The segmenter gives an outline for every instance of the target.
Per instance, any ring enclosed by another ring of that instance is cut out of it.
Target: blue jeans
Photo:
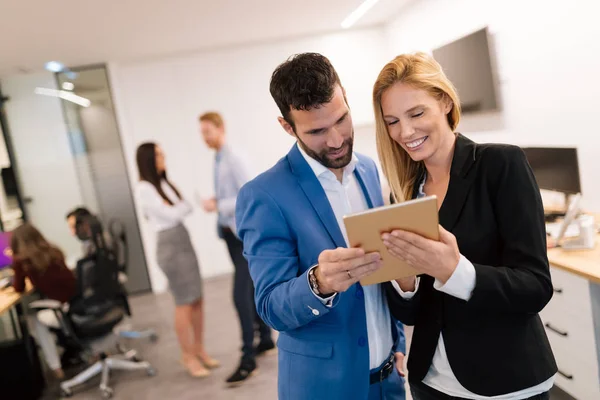
[[[382,382],[370,385],[369,395],[368,400],[405,400],[404,378],[401,377],[394,365],[394,369],[388,378]]]

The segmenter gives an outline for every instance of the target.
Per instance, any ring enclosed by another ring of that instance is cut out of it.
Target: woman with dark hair
[[[164,155],[161,148],[154,143],[144,143],[137,148],[137,162],[140,178],[137,190],[143,212],[152,225],[157,234],[157,263],[167,277],[176,305],[175,312],[175,327],[182,353],[182,363],[190,374],[195,377],[205,377],[211,374],[207,368],[216,368],[220,364],[209,356],[204,349],[203,332],[203,317],[202,285],[197,258],[188,233],[183,223],[184,218],[193,212],[190,203],[184,200],[180,193],[167,178]]]
[[[25,288],[25,278],[29,279],[34,287],[43,295],[48,298],[63,303],[67,302],[75,295],[76,285],[75,277],[65,264],[64,255],[59,249],[49,243],[37,229],[29,223],[25,223],[14,230],[11,236],[11,248],[13,255],[13,262],[12,267],[14,272],[13,285],[16,292],[23,292]],[[42,349],[46,362],[57,378],[62,379],[64,375],[55,341],[47,327],[59,328],[60,326],[55,314],[52,310],[43,310],[38,312],[34,321],[36,336]]]

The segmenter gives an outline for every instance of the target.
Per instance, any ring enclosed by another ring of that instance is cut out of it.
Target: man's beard
[[[346,167],[352,159],[353,153],[353,141],[354,131],[351,137],[345,140],[340,148],[328,148],[320,152],[316,152],[311,149],[298,137],[297,138],[300,145],[305,152],[312,158],[316,160],[324,166],[330,169],[340,169]],[[345,154],[336,158],[330,155],[331,152],[339,150],[347,147],[347,150]]]

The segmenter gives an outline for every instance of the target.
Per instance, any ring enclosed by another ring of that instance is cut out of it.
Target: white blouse
[[[169,185],[163,180],[161,183],[161,187],[166,196],[170,199],[173,205],[166,204],[164,200],[152,184],[146,181],[139,181],[137,188],[137,192],[143,213],[148,219],[156,232],[158,232],[173,228],[182,222],[186,216],[192,213],[193,209],[190,203],[179,198]]]

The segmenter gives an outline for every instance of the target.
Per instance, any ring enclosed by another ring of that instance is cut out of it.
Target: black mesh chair
[[[60,383],[62,395],[68,397],[72,395],[73,388],[86,382],[102,373],[101,382],[99,387],[104,398],[112,398],[113,391],[108,385],[110,370],[142,370],[151,376],[155,374],[154,368],[147,362],[140,360],[135,351],[126,351],[119,343],[119,336],[118,327],[125,317],[126,313],[121,296],[121,288],[118,277],[119,269],[114,254],[103,249],[99,249],[94,255],[80,260],[76,266],[78,284],[76,297],[70,302],[68,311],[62,308],[60,304],[51,306],[52,301],[43,301],[43,304],[31,304],[32,309],[53,309],[60,323],[63,334],[76,343],[87,353],[88,359],[98,359],[74,378]],[[108,355],[108,350],[112,348],[118,351],[116,356]]]
[[[109,221],[109,227],[108,232],[111,239],[111,248],[115,255],[120,274],[119,279],[122,285],[126,284],[128,280],[127,274],[128,256],[127,236],[124,224],[119,219],[114,218]],[[124,305],[127,315],[131,316],[131,310],[125,288],[123,287],[123,297]]]
[[[125,225],[119,220],[114,218],[109,221],[109,232],[111,239],[111,250],[115,257],[118,266],[119,274],[119,281],[121,284],[121,295],[125,311],[128,316],[132,316],[131,308],[129,304],[127,291],[124,286],[127,282],[128,278],[127,274],[128,266],[128,260],[129,256],[126,230]],[[133,329],[121,332],[122,336],[133,339],[141,339],[148,338],[154,343],[158,338],[157,333],[152,329],[137,330]]]

